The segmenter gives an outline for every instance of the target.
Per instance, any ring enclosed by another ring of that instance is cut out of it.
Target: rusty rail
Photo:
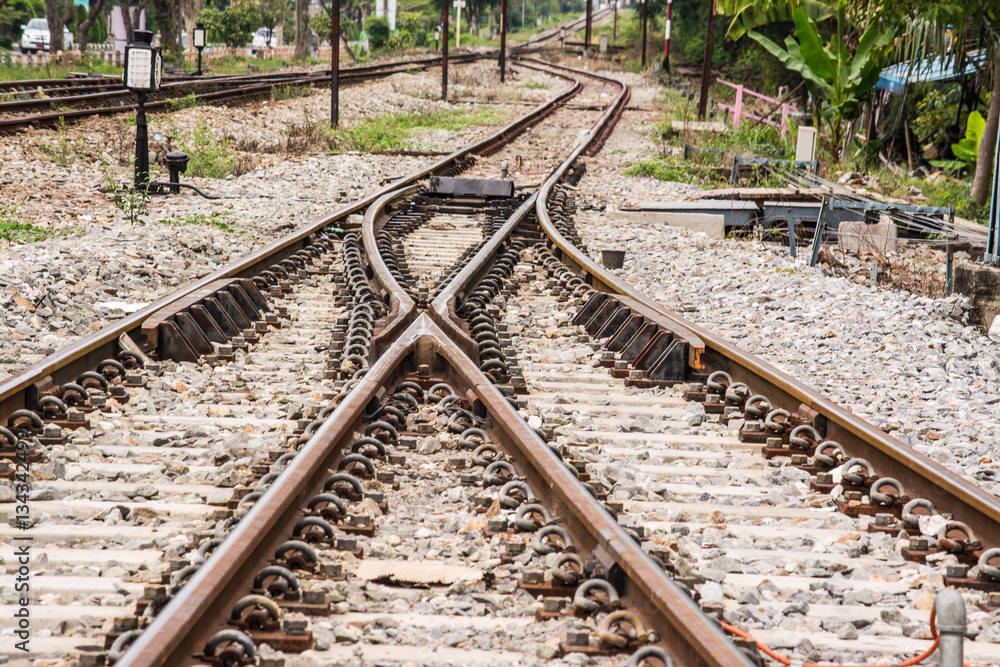
[[[446,169],[459,160],[515,135],[522,126],[534,122],[537,118],[576,94],[581,84],[577,83],[484,139],[455,151],[432,164],[383,187],[374,193],[294,232],[194,282],[109,326],[80,339],[15,375],[0,380],[0,423],[6,423],[7,416],[19,409],[34,407],[33,402],[37,400],[38,387],[50,381],[59,384],[74,380],[82,372],[93,369],[100,361],[116,355],[119,336],[127,335],[134,340],[139,339],[142,324],[160,310],[215,281],[230,278],[250,278],[264,268],[300,250],[318,233],[353,214],[363,211],[384,195]]]
[[[537,201],[538,220],[554,247],[554,253],[569,267],[577,271],[595,290],[623,296],[649,319],[667,323],[674,333],[686,338],[690,346],[689,366],[693,369],[725,370],[735,381],[749,384],[756,393],[766,394],[775,404],[793,408],[798,405],[816,413],[826,428],[825,438],[839,442],[850,456],[866,458],[881,475],[895,477],[904,483],[910,496],[928,498],[943,512],[950,512],[970,526],[986,547],[1000,545],[1000,499],[977,486],[825,397],[820,392],[707,330],[683,318],[646,297],[599,265],[562,235],[549,218],[546,208],[547,200],[552,188],[571,163],[569,159],[542,186]]]

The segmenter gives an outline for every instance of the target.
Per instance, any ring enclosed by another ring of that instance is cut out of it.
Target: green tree
[[[249,43],[253,33],[259,25],[257,15],[249,5],[244,3],[235,3],[223,10],[208,8],[202,10],[198,17],[204,22],[206,28],[208,41],[223,43],[230,47],[240,47],[245,46]]]

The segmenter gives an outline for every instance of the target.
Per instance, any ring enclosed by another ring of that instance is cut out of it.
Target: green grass
[[[164,219],[159,222],[172,226],[208,226],[229,233],[237,233],[241,236],[244,232],[236,230],[228,221],[234,216],[229,212],[223,212],[215,211],[209,214],[191,214],[180,218],[172,219]]]
[[[303,66],[315,64],[329,64],[316,59],[308,58],[296,61],[292,61],[276,58],[262,59],[246,56],[232,56],[212,60],[203,64],[203,70],[213,75],[227,75],[248,74],[248,66],[256,67],[260,72],[276,71],[288,66]]]
[[[303,86],[287,85],[285,86],[279,86],[272,88],[271,93],[272,100],[277,101],[311,96],[317,94],[317,90],[308,86]]]
[[[944,208],[954,206],[958,217],[983,224],[987,224],[990,203],[980,206],[971,198],[972,181],[971,177],[961,180],[950,178],[943,178],[939,180],[921,179],[897,176],[886,170],[881,170],[875,173],[882,191],[887,197],[904,198],[911,196],[909,188],[916,187],[928,201],[915,203]]]
[[[67,134],[64,119],[59,117],[56,125],[57,131],[53,141],[49,143],[39,143],[39,150],[48,156],[54,163],[64,166],[70,165],[78,160],[86,158],[87,146],[83,139],[70,140]]]
[[[52,230],[38,227],[29,223],[16,222],[16,220],[20,214],[20,207],[16,205],[0,205],[0,240],[29,243],[40,241],[56,236],[64,236],[79,231],[81,228],[70,228],[59,230]]]
[[[624,173],[629,176],[643,176],[650,177],[663,181],[690,183],[702,185],[718,185],[725,180],[708,167],[687,162],[683,162],[672,158],[645,158],[631,165]]]
[[[939,207],[955,206],[957,216],[983,224],[987,223],[989,212],[989,204],[980,206],[971,198],[972,178],[961,181],[956,181],[951,179],[918,181],[914,183],[929,200],[929,205]]]
[[[532,80],[524,83],[519,86],[521,88],[537,90],[538,89],[547,89],[550,87],[548,85],[540,81]]]
[[[188,175],[218,179],[222,179],[232,174],[237,163],[236,152],[228,140],[218,138],[211,132],[205,119],[201,117],[193,132],[193,143],[185,146],[185,150],[188,154],[190,159],[187,170]]]
[[[79,72],[84,71],[98,74],[113,75],[121,75],[123,70],[122,66],[109,63],[91,56],[86,56],[76,63],[71,65],[58,65],[54,64],[24,67],[19,65],[7,65],[0,67],[0,81],[67,78],[70,72]]]
[[[167,100],[165,104],[169,111],[177,111],[185,109],[197,107],[200,103],[193,93],[192,93],[183,97]]]
[[[499,122],[502,118],[501,112],[491,109],[482,110],[471,113],[456,109],[424,111],[415,114],[399,113],[376,117],[347,128],[335,130],[331,133],[331,143],[335,149],[345,151],[380,152],[411,148],[410,136],[418,131],[434,130],[459,131],[472,125]]]

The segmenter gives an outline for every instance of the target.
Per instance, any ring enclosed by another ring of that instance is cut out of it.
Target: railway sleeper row
[[[361,410],[358,426],[345,432],[314,474],[303,478],[295,460],[319,446],[313,439],[331,436],[322,429],[301,438],[264,481],[278,489],[283,476],[294,476],[296,497],[294,517],[272,525],[264,543],[277,545],[247,578],[227,583],[223,616],[198,620],[205,628],[200,645],[189,647],[189,664],[265,665],[277,667],[295,651],[320,662],[339,655],[335,644],[361,642],[363,653],[380,645],[406,644],[406,637],[376,617],[391,617],[404,599],[412,610],[401,624],[418,623],[414,599],[435,600],[440,610],[445,595],[473,615],[534,615],[527,638],[532,655],[521,655],[525,662],[578,652],[598,657],[631,652],[633,664],[674,664],[656,631],[643,618],[648,609],[630,609],[633,581],[612,559],[582,542],[578,526],[560,514],[561,503],[550,503],[551,490],[539,482],[537,464],[509,447],[511,414],[496,414],[477,392],[455,388],[456,371],[442,367],[441,355],[424,364],[421,358],[405,361],[406,371],[381,389],[372,384],[383,381],[383,366],[399,362],[401,355],[390,350],[353,389],[373,396],[368,402],[352,393],[352,406],[331,403],[328,430],[343,424],[347,410]],[[488,655],[513,656],[513,637],[491,635],[482,624],[456,622],[448,644],[463,649],[474,665]],[[141,638],[148,616],[119,638],[113,658],[129,658],[128,646]],[[242,508],[235,521],[261,521],[252,504]],[[443,493],[458,511],[435,507],[428,499]],[[392,593],[414,585],[432,586],[427,594]],[[209,540],[199,550],[202,559],[223,542]],[[471,557],[469,565],[454,565],[451,579],[440,571]],[[421,647],[409,646],[406,656],[420,655]],[[270,493],[252,502],[276,502]],[[182,591],[201,583],[192,576]],[[339,615],[347,622],[330,632]],[[420,580],[420,571],[429,568],[429,580]],[[413,325],[427,327],[425,315]],[[457,530],[460,539],[446,537]]]

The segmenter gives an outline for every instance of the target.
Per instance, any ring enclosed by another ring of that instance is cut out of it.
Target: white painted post
[[[743,102],[744,86],[739,84],[736,89],[736,98],[733,113],[733,128],[738,127],[741,119]]]
[[[788,116],[789,112],[789,104],[783,102],[782,107],[782,117],[781,121],[780,132],[781,136],[785,136],[789,129],[787,121]]]
[[[461,11],[467,4],[462,0],[454,0],[452,4],[455,8],[456,20],[456,49],[460,47],[461,23]]]

